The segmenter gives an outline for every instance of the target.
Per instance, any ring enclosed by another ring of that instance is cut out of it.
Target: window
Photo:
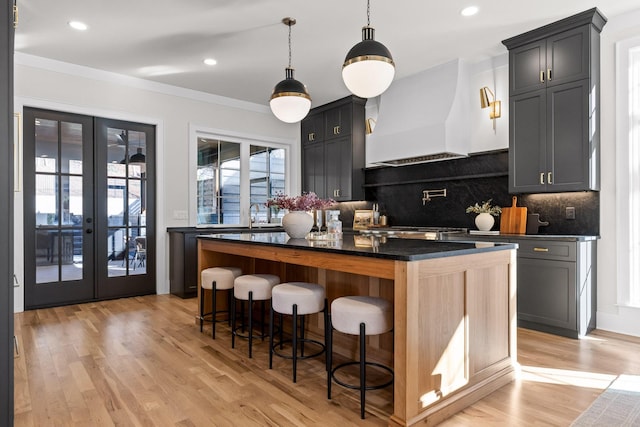
[[[278,193],[286,193],[288,188],[287,169],[288,147],[281,144],[249,138],[240,138],[236,136],[228,136],[202,131],[195,131],[192,135],[196,142],[196,184],[192,194],[195,200],[195,222],[197,226],[247,226],[250,221],[264,225],[280,223],[282,213],[273,209],[267,210],[264,205],[267,199]]]
[[[250,200],[251,206],[257,205],[259,207],[264,205],[268,199],[279,193],[285,193],[285,150],[281,148],[274,148],[250,145]],[[255,221],[259,223],[280,223],[283,213],[273,208],[268,210],[265,208],[256,212]]]
[[[623,306],[640,307],[640,217],[638,213],[640,209],[640,39],[637,38],[618,43],[619,86],[617,92],[620,99],[619,108],[620,113],[618,126],[617,167],[617,180],[618,226],[618,304]]]

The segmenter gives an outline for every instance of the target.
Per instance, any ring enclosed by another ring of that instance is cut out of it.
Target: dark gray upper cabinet
[[[324,198],[332,198],[338,201],[364,200],[365,132],[365,99],[350,96],[313,109],[301,123],[302,155],[302,192],[313,192]]]
[[[510,121],[509,152],[509,192],[514,193],[562,192],[573,191],[599,190],[599,145],[600,141],[599,110],[600,95],[599,91],[600,33],[606,21],[603,15],[595,8],[502,42],[509,49]]]

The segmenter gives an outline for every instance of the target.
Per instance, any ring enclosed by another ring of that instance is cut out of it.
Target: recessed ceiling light
[[[460,14],[463,16],[472,16],[478,13],[479,9],[477,6],[470,6],[461,10]]]
[[[84,31],[88,29],[88,27],[85,23],[78,21],[69,21],[68,24],[71,28],[81,31]]]
[[[203,62],[207,65],[212,66],[217,64],[217,60],[216,60],[212,58],[205,58]]]

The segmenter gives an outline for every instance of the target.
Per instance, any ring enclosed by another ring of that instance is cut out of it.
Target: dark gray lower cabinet
[[[512,240],[519,244],[517,270],[518,288],[518,325],[524,327],[575,338],[586,334],[595,328],[596,314],[596,241],[579,241],[575,242],[536,240]]]
[[[182,298],[188,298],[195,297],[197,293],[198,276],[197,237],[203,231],[170,231],[170,293],[178,296]]]

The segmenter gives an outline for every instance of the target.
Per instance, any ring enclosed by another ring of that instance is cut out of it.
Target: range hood
[[[368,107],[367,117],[374,116],[375,126],[366,141],[366,162],[368,166],[399,166],[436,161],[467,156],[470,148],[469,79],[469,72],[463,60],[457,59],[425,71],[394,81],[389,89],[377,99],[377,118],[371,112],[376,109]]]

